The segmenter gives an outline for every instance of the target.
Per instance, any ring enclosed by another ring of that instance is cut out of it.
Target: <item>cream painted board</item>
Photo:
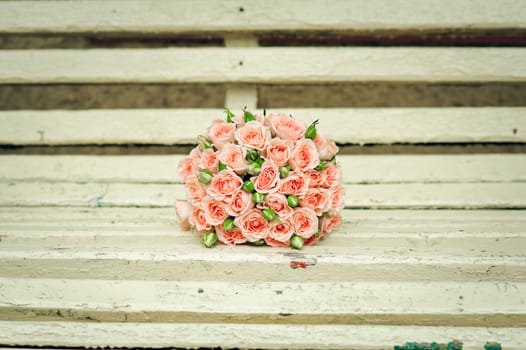
[[[313,48],[284,47],[278,48],[262,47],[258,48],[194,48],[61,50],[57,49],[41,50],[5,50],[0,52],[0,83],[9,84],[44,83],[145,83],[149,82],[276,83],[374,81],[465,82],[510,81],[526,81],[526,49],[505,47],[494,48],[392,47],[333,47]]]
[[[481,350],[486,342],[492,340],[501,342],[506,350],[523,350],[526,342],[526,327],[443,327],[360,325],[323,325],[231,324],[189,323],[108,323],[84,322],[20,322],[0,321],[0,343],[8,345],[23,344],[28,345],[88,346],[99,347],[109,346],[120,347],[217,347],[230,348],[303,349],[307,348],[330,349],[354,349],[367,350],[392,349],[393,345],[401,345],[408,341],[434,341],[447,343],[453,339],[463,339],[463,350]]]
[[[416,325],[497,326],[526,326],[526,306],[523,296],[526,292],[526,283],[446,282],[410,282],[300,283],[278,282],[240,283],[209,281],[188,282],[44,279],[0,278],[0,316],[2,320],[40,320],[44,321],[85,320],[88,316],[93,320],[103,322],[233,322],[258,323],[265,322],[322,324],[331,318],[335,324],[359,324],[380,322],[384,321],[389,324]],[[321,297],[330,294],[327,298]]]
[[[364,144],[369,143],[394,143],[475,142],[526,142],[526,107],[489,107],[467,108],[417,108],[299,109],[284,108],[275,111],[290,114],[307,124],[320,118],[319,131],[322,136],[333,139],[340,143]],[[207,128],[214,119],[224,119],[225,115],[221,110],[207,109],[136,110],[40,111],[0,111],[0,143],[12,145],[57,145],[80,144],[124,144],[128,143],[172,145],[194,143],[197,135],[205,133]],[[235,112],[240,113],[241,106],[231,106]]]
[[[471,154],[433,155],[341,155],[336,158],[342,169],[344,183],[393,183],[432,182],[436,183],[479,182],[526,182],[526,154]],[[40,181],[44,182],[137,183],[180,183],[177,169],[179,161],[186,155],[138,155],[108,156],[86,155],[1,155],[0,160],[0,182]]]
[[[400,29],[404,30],[481,28],[492,29],[525,28],[526,4],[521,0],[502,0],[497,3],[489,0],[465,1],[445,0],[430,4],[405,0],[394,0],[387,2],[381,0],[361,1],[332,1],[329,7],[323,0],[304,2],[299,0],[287,1],[270,0],[263,3],[246,0],[213,2],[209,1],[149,1],[129,0],[124,3],[120,1],[70,1],[0,1],[0,31],[17,33],[52,32],[82,33],[87,32],[166,32],[171,33],[231,31],[303,30],[379,30]]]
[[[188,234],[177,229],[174,208],[121,208],[45,207],[3,207],[0,211],[0,226],[3,237],[39,237],[68,236],[79,237],[96,235],[100,237],[130,235],[145,235],[166,234],[176,236]],[[340,236],[352,233],[353,237],[413,237],[420,234],[424,238],[433,236],[442,237],[506,237],[524,233],[526,229],[526,215],[520,210],[368,210],[345,210],[341,230],[331,234],[331,237]]]
[[[438,183],[418,184],[382,184],[360,185],[345,185],[346,191],[345,204],[347,208],[488,208],[526,208],[526,183],[462,183],[442,184]],[[90,207],[168,207],[173,206],[176,198],[185,199],[183,184],[126,184],[80,183],[18,182],[0,183],[0,206],[67,206]]]

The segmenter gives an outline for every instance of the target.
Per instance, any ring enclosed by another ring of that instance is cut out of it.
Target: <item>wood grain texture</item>
[[[431,339],[446,343],[454,339],[462,339],[464,350],[481,350],[487,340],[497,340],[502,343],[506,350],[523,350],[523,345],[526,341],[526,329],[517,327],[510,328],[502,327],[445,327],[350,325],[302,325],[210,324],[180,323],[176,324],[158,323],[96,323],[74,322],[18,322],[0,321],[0,341],[4,344],[44,345],[51,344],[62,346],[96,346],[103,347],[109,345],[121,347],[193,347],[256,348],[279,349],[285,348],[298,349],[312,348],[327,349],[354,349],[367,350],[390,349],[395,345],[400,345],[411,340],[420,340],[425,341]]]
[[[277,282],[266,283],[192,282],[46,279],[0,278],[1,286],[0,319],[16,321],[40,321],[87,320],[106,322],[158,322],[249,323],[322,324],[330,320],[334,324],[358,324],[425,325],[434,326],[447,325],[453,319],[457,326],[479,326],[496,327],[526,326],[526,306],[523,296],[526,292],[526,283],[491,283],[411,282],[299,283]],[[331,298],[321,298],[329,292]]]
[[[370,108],[348,109],[300,109],[282,108],[280,112],[289,113],[307,124],[319,118],[321,122],[319,126],[320,134],[341,143],[362,144],[419,143],[526,142],[526,108],[481,107],[479,108]],[[196,135],[203,134],[214,119],[224,119],[224,114],[221,110],[209,109],[175,109],[171,110],[95,110],[73,111],[0,111],[0,143],[7,145],[63,145],[86,144],[151,144],[172,145],[194,143]],[[238,114],[241,106],[232,106]]]
[[[371,81],[467,82],[508,81],[526,81],[526,62],[523,58],[526,52],[525,48],[448,48],[430,47],[420,48],[398,47],[383,48],[379,47],[353,47],[291,48],[184,48],[140,49],[42,50],[5,50],[0,53],[0,83],[11,84],[38,83],[137,83],[160,82],[231,83],[275,83]]]
[[[412,183],[408,184],[393,184],[345,185],[346,192],[345,203],[346,208],[460,208],[479,209],[483,208],[518,209],[526,208],[526,183],[464,183],[441,184],[430,183],[426,184]],[[22,183],[0,183],[0,206],[62,206],[97,207],[173,207],[176,198],[185,198],[184,188],[182,184],[137,184],[103,183],[24,182]]]
[[[49,278],[172,281],[281,282],[422,282],[445,281],[470,282],[526,282],[526,257],[522,248],[526,241],[526,218],[521,211],[406,211],[347,210],[341,227],[318,245],[304,248],[302,252],[293,252],[289,249],[267,249],[247,246],[237,247],[219,246],[212,250],[201,248],[198,235],[181,231],[177,226],[173,209],[109,208],[95,209],[53,208],[3,208],[0,218],[0,276],[11,278]],[[307,261],[313,264],[305,270],[292,270],[289,264],[294,261]]]
[[[518,154],[484,154],[466,155],[341,155],[336,158],[342,168],[343,182],[350,184],[401,183],[455,183],[478,182],[526,182],[526,155]],[[120,183],[179,183],[177,165],[186,155],[144,155],[123,156],[59,155],[2,155],[0,159],[0,182],[21,182],[26,181],[59,182]]]
[[[22,33],[33,32],[72,32],[76,33],[91,32],[170,32],[262,31],[269,30],[375,30],[400,29],[406,30],[475,28],[492,29],[525,28],[525,2],[520,0],[501,0],[498,4],[490,0],[462,1],[447,0],[437,3],[427,4],[405,0],[396,0],[386,3],[380,0],[367,1],[332,1],[330,7],[322,0],[310,1],[307,6],[304,2],[296,0],[284,2],[274,0],[261,3],[247,0],[214,2],[204,1],[128,1],[124,7],[121,1],[4,1],[0,2],[0,30],[4,32]]]

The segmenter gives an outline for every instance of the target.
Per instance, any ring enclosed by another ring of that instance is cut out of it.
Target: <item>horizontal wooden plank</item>
[[[397,47],[383,48],[379,47],[267,48],[171,48],[155,49],[23,50],[5,50],[0,52],[0,83],[11,84],[38,83],[143,83],[151,82],[240,83],[271,83],[379,81],[462,82],[509,81],[526,81],[525,48],[451,48],[429,47],[419,48]]]
[[[298,0],[283,2],[276,0],[268,1],[264,4],[247,0],[216,3],[207,1],[128,1],[124,4],[118,0],[108,1],[89,1],[79,2],[70,0],[66,1],[0,1],[0,31],[17,33],[38,32],[131,32],[183,32],[250,31],[279,30],[352,30],[420,29],[455,29],[474,28],[493,29],[526,28],[524,18],[526,14],[524,2],[515,0],[502,0],[497,4],[489,0],[463,1],[445,0],[431,5],[405,0],[396,0],[386,3],[380,0],[373,0],[366,3],[359,1],[332,1],[329,7],[321,0],[311,1],[307,4]]]
[[[318,128],[321,134],[340,143],[362,144],[377,143],[437,143],[460,142],[464,143],[477,142],[526,142],[526,108],[518,107],[482,107],[480,108],[418,108],[298,109],[284,108],[279,111],[291,114],[307,124],[319,118],[321,122]],[[197,135],[202,134],[214,119],[224,118],[222,111],[213,109],[174,109],[172,110],[99,110],[75,111],[0,111],[0,144],[9,145],[64,145],[87,144],[151,144],[172,145],[194,143]],[[239,106],[231,106],[234,110],[239,111]]]
[[[344,183],[408,183],[415,182],[432,183],[479,182],[526,182],[526,155],[518,154],[476,154],[470,155],[341,155],[336,158],[342,168]],[[143,155],[123,156],[57,155],[2,155],[0,159],[0,181],[5,182],[33,181],[52,182],[149,183],[178,183],[177,168],[179,162],[185,155]]]
[[[300,282],[412,281],[511,282],[526,282],[526,257],[522,248],[526,243],[526,218],[521,211],[347,211],[342,226],[327,239],[315,246],[306,248],[299,254],[287,249],[264,249],[246,246],[235,248],[220,245],[211,251],[201,247],[197,235],[179,230],[172,209],[107,209],[75,210],[71,208],[53,212],[51,208],[8,208],[1,217],[0,232],[0,276],[23,278],[115,279],[191,281],[207,281],[266,282],[277,281]],[[299,272],[290,268],[290,264],[296,261],[307,261],[310,265],[306,271]]]
[[[433,183],[423,184],[412,183],[408,184],[394,184],[346,185],[346,195],[345,204],[346,208],[526,208],[526,183],[453,183],[449,184]],[[0,206],[32,206],[127,207],[131,206],[146,207],[172,207],[176,198],[185,198],[183,184],[158,184],[78,183],[18,182],[0,183]]]
[[[494,283],[416,282],[310,283],[266,282],[256,283],[204,282],[134,281],[0,278],[1,287],[0,294],[0,319],[15,321],[42,321],[87,320],[103,322],[153,322],[254,323],[323,324],[329,320],[334,324],[442,325],[503,327],[526,326],[525,283]],[[319,297],[326,295],[329,290],[331,298]]]
[[[402,345],[408,341],[435,342],[446,343],[456,339],[462,340],[464,350],[482,350],[486,341],[499,341],[506,350],[523,350],[523,346],[526,342],[526,328],[512,327],[441,327],[366,325],[317,325],[237,324],[141,323],[52,322],[18,322],[0,321],[0,343],[8,345],[35,345],[82,346],[103,347],[107,346],[120,347],[181,347],[185,348],[210,347],[232,348],[299,349],[311,348],[324,349],[354,349],[367,350],[390,349],[395,345]]]

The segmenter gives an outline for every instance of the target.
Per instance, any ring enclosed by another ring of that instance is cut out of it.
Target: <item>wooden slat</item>
[[[526,217],[519,211],[346,211],[342,226],[327,239],[312,247],[305,247],[301,253],[294,253],[289,249],[269,249],[245,246],[236,248],[221,246],[208,250],[200,246],[197,234],[181,231],[176,224],[173,209],[66,209],[39,208],[35,209],[7,208],[0,217],[0,276],[12,278],[44,278],[197,281],[254,282],[385,282],[432,281],[487,282],[526,282],[526,258],[522,248],[526,242]],[[289,267],[292,261],[307,261],[313,264],[301,273]]]
[[[526,183],[477,183],[427,184],[412,183],[408,184],[394,184],[346,185],[346,195],[345,204],[347,208],[526,208]],[[183,185],[177,184],[150,184],[90,183],[84,184],[72,183],[25,182],[21,183],[0,183],[0,206],[74,206],[87,207],[91,206],[116,207],[136,206],[141,207],[172,207],[176,198],[185,198]]]
[[[503,327],[526,326],[526,308],[523,297],[526,292],[526,283],[493,283],[419,282],[291,283],[286,282],[236,283],[211,281],[185,282],[43,279],[0,278],[1,287],[0,294],[0,319],[5,320],[49,321],[80,320],[88,319],[102,322],[153,322],[254,323],[323,324],[329,320],[334,324],[365,324],[418,325],[439,326],[443,325]]]
[[[373,0],[367,2],[336,0],[329,6],[322,0],[305,2],[297,0],[284,2],[273,0],[262,3],[245,0],[216,2],[204,1],[128,1],[124,4],[118,0],[106,1],[82,1],[0,1],[0,31],[7,32],[123,32],[192,32],[290,30],[345,30],[430,29],[476,28],[491,29],[525,28],[526,5],[520,0],[501,0],[498,4],[489,0],[465,1],[446,0],[430,4],[404,0],[383,1]]]
[[[526,108],[499,108],[483,107],[481,108],[418,108],[310,109],[296,109],[284,108],[277,111],[289,113],[308,124],[319,117],[320,121],[319,130],[321,134],[338,142],[355,144],[382,143],[507,142],[526,142]],[[168,145],[194,143],[196,135],[202,134],[214,119],[225,118],[221,110],[208,109],[174,109],[172,110],[101,110],[79,111],[0,111],[0,143],[7,145],[60,145],[83,144],[159,144]],[[238,112],[240,106],[230,106]]]
[[[103,347],[107,346],[124,347],[181,347],[185,348],[210,347],[232,348],[299,349],[313,348],[322,349],[354,349],[367,350],[392,349],[394,345],[401,345],[409,341],[435,341],[445,344],[453,339],[462,339],[464,350],[482,350],[486,341],[499,341],[506,350],[523,350],[523,346],[526,342],[526,329],[517,327],[510,328],[500,327],[445,327],[350,325],[319,325],[235,324],[141,323],[49,322],[12,322],[0,321],[0,343],[7,344],[77,346]]]
[[[526,155],[518,154],[476,154],[472,155],[339,155],[337,160],[341,167],[344,182],[353,184],[428,182],[440,183],[471,182],[526,182]],[[0,159],[0,182],[36,181],[49,182],[154,183],[178,183],[177,167],[179,162],[186,155],[135,155],[131,156],[51,155],[2,155]]]
[[[7,50],[0,52],[0,83],[20,84],[29,83],[137,83],[157,82],[274,83],[369,81],[469,82],[500,81],[526,81],[526,48],[444,48],[434,47],[418,48],[396,47],[387,48],[339,47],[319,48],[198,48],[58,50]]]

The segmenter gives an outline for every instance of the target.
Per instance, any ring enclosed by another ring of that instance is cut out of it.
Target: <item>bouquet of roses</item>
[[[197,136],[198,146],[191,151],[189,156],[180,161],[178,169],[180,178],[185,184],[187,200],[176,200],[176,213],[184,230],[193,229],[202,235],[202,244],[207,247],[214,247],[217,241],[230,245],[247,243],[300,249],[305,245],[311,245],[322,239],[341,223],[341,211],[344,205],[344,189],[341,183],[341,170],[335,159],[338,148],[335,143],[318,135],[316,127],[318,120],[308,126],[288,115],[277,113],[255,115],[244,109],[241,115],[236,116],[226,108],[226,120],[215,120],[204,135]]]

